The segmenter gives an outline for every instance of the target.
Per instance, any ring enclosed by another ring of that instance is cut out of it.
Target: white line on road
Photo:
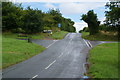
[[[55,60],[50,64],[44,69],[47,69],[57,61]]]
[[[37,77],[39,75],[36,75],[34,76],[29,80],[31,80]]]
[[[39,75],[34,75],[36,76],[32,77],[32,79],[37,77]]]
[[[71,40],[72,42],[72,39],[70,39],[69,43],[68,43],[64,50],[60,55],[59,58],[63,55],[63,52],[65,52],[68,46],[68,45],[69,44],[70,44]],[[68,54],[69,54],[69,53],[68,52]]]
[[[92,46],[92,44],[88,41],[87,41],[90,46],[91,48]]]
[[[62,52],[61,55],[60,54],[59,59],[63,54]]]
[[[56,41],[57,43],[57,40],[55,41],[45,48],[48,48],[54,44]]]
[[[87,46],[90,48],[89,44],[83,39]]]

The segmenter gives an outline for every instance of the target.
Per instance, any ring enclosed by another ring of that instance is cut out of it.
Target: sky
[[[79,19],[81,19],[81,15],[84,14],[85,14],[90,10],[94,10],[94,11],[97,15],[98,16],[98,20],[102,21],[101,22],[102,24],[105,18],[104,14],[105,15],[104,11],[105,12],[106,11],[105,6],[106,2],[109,2],[109,0],[12,0],[12,2],[18,2],[22,3],[22,7],[27,8],[25,7],[32,6],[30,7],[34,9],[39,8],[37,9],[44,11],[42,12],[46,12],[50,9],[59,9],[62,14],[62,16],[66,18],[69,18],[76,23],[73,25],[77,28],[76,29],[77,32],[85,27],[87,27],[87,24],[83,21]]]

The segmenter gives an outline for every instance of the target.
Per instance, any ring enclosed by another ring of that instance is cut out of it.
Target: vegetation
[[[95,47],[91,50],[90,51],[90,55],[89,59],[90,65],[89,74],[91,74],[93,78],[118,78],[118,70],[119,72],[118,67],[118,43],[103,43],[105,44],[101,44]]]
[[[36,9],[29,8],[31,7],[29,5],[26,10],[21,7],[21,4],[14,4],[10,2],[3,2],[2,5],[2,20],[3,26],[2,30],[5,32],[8,31],[6,32],[10,31],[14,33],[22,33],[31,34],[43,32],[44,29],[50,29],[54,31],[54,29],[60,30],[58,28],[58,23],[62,24],[61,25],[60,29],[64,31],[73,32],[75,32],[74,22],[70,19],[65,19],[67,18],[62,17],[62,15],[58,9],[56,10],[51,9],[47,12],[45,13],[40,10]]]
[[[100,20],[99,22],[97,18],[97,14],[95,14],[93,10],[90,10],[90,12],[89,10],[87,14],[83,14],[81,20],[85,21],[88,25],[90,33],[90,35],[93,35],[99,32],[99,27],[98,29],[100,22]]]
[[[2,63],[2,67],[5,68],[9,66],[17,63],[27,59],[43,51],[45,48],[41,46],[37,45],[33,43],[28,43],[27,41],[23,40],[19,40],[12,38],[7,38],[3,37],[2,40],[2,45],[3,43],[2,48],[2,56],[3,62]]]
[[[20,39],[28,39],[28,37],[31,37],[31,39],[43,39],[47,38],[52,39],[63,39],[64,37],[68,32],[64,31],[61,31],[57,32],[53,32],[53,34],[51,35],[48,33],[43,33],[29,34],[25,36],[27,37],[22,36],[24,37],[17,36],[20,34],[8,32],[4,32],[2,35],[6,38]]]
[[[82,32],[82,38],[89,40],[103,41],[118,41],[118,36],[113,33],[115,32],[100,32],[94,35],[89,35],[89,32]]]
[[[88,27],[84,27],[83,30],[80,30],[79,33],[85,32],[89,32],[89,28]]]
[[[68,32],[62,31],[54,33],[53,33],[52,37],[51,35],[50,38],[55,39],[63,39]]]
[[[115,2],[110,2],[106,3],[106,6],[104,7],[109,8],[109,11],[104,12],[106,13],[105,17],[106,15],[105,25],[107,25],[107,27],[111,27],[115,29],[116,31],[119,30],[120,30],[120,21],[119,23],[120,19],[120,13],[119,15],[120,12],[119,1]]]
[[[79,32],[83,32],[83,36],[82,37],[86,39],[93,40],[97,40],[112,41],[116,41],[120,40],[120,34],[119,36],[120,32],[120,22],[119,24],[120,18],[120,13],[119,15],[120,11],[120,8],[118,3],[120,2],[109,2],[105,4],[106,8],[109,8],[109,10],[105,12],[105,14],[106,18],[104,22],[106,23],[102,24],[99,25],[100,22],[97,20],[97,16],[98,15],[94,14],[93,10],[90,10],[87,14],[83,14],[82,16],[82,20],[84,20],[87,24],[88,22],[88,28],[89,29],[85,28]],[[86,34],[85,32],[89,32],[90,33],[88,36],[88,33]]]

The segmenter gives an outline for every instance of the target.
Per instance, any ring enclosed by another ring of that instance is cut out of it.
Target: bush
[[[25,32],[22,28],[18,28],[16,29],[12,29],[12,32],[15,33],[25,33]]]

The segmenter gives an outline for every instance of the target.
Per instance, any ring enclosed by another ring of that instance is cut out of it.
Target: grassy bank
[[[89,35],[89,32],[82,32],[82,38],[89,40],[93,40],[102,41],[118,41],[118,37],[116,36],[112,33],[107,34],[101,33],[101,32],[94,35]],[[111,34],[111,35],[110,36],[110,34]]]
[[[47,34],[49,33],[44,33],[30,34],[26,36],[29,36],[33,39],[42,39],[46,38],[57,39],[63,39],[64,37],[68,32],[64,31],[59,31],[61,32],[52,32],[54,33],[52,35]],[[17,39],[15,38],[20,39],[28,39],[28,37],[18,37],[18,34],[16,33],[12,33],[8,32],[10,33],[6,32],[8,33],[3,33],[3,36],[7,38],[12,38]]]
[[[59,31],[61,32],[56,32],[52,34],[54,35],[50,36],[52,39],[63,39],[64,37],[68,32],[64,31]]]
[[[89,75],[90,74],[95,78],[118,78],[118,43],[104,43],[106,44],[101,44],[97,46],[90,50],[90,54],[89,61],[91,63],[89,71]]]
[[[2,67],[5,68],[14,64],[18,63],[27,59],[43,51],[44,49],[45,51],[45,48],[41,46],[37,45],[33,43],[28,43],[27,41],[23,40],[17,40],[20,39],[28,39],[28,37],[18,37],[18,34],[13,33],[15,34],[8,32],[10,33],[6,32],[8,33],[3,33],[2,42],[2,61],[3,59],[2,64],[3,64]],[[33,40],[34,39],[42,39],[46,38],[55,39],[60,39],[64,38],[64,36],[69,32],[61,31],[59,32],[55,32],[51,35],[48,35],[48,33],[41,33],[28,35],[26,36],[31,36]]]
[[[7,38],[3,37],[2,40],[2,67],[5,68],[12,65],[27,59],[43,51],[45,48],[41,46],[37,45],[33,43],[27,43],[27,41],[14,39],[15,38]]]

